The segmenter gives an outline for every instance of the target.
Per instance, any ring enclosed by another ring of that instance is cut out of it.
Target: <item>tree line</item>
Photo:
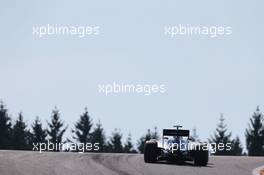
[[[245,130],[246,146],[246,148],[247,152],[243,152],[243,149],[241,145],[241,142],[238,136],[234,137],[236,138],[231,138],[232,134],[228,129],[224,119],[223,115],[221,115],[219,124],[217,126],[216,130],[209,140],[208,138],[209,143],[210,142],[219,143],[231,143],[232,147],[231,151],[224,150],[215,152],[215,155],[238,155],[259,156],[264,156],[264,118],[262,113],[260,110],[259,106],[257,106],[256,110],[251,117],[249,121],[248,126]],[[239,126],[239,122],[238,120],[238,124]]]
[[[68,127],[61,118],[59,110],[55,107],[52,111],[50,121],[47,121],[47,128],[45,128],[39,117],[36,117],[33,123],[29,127],[24,120],[22,112],[19,113],[17,118],[13,123],[7,109],[2,100],[0,103],[0,149],[25,150],[32,150],[33,146],[33,143],[46,143],[48,140],[53,143],[71,142],[78,143],[99,143],[100,149],[96,152],[127,153],[143,153],[144,149],[144,145],[147,140],[160,138],[157,127],[152,130],[148,129],[145,135],[139,138],[136,144],[133,144],[131,134],[128,135],[124,143],[123,142],[123,136],[120,130],[115,129],[109,137],[106,136],[101,122],[99,121],[94,124],[86,107],[84,111],[71,129],[72,137],[63,140],[63,137]],[[250,156],[264,156],[264,122],[263,115],[260,111],[259,106],[249,120],[248,128],[245,130],[247,154]],[[219,123],[213,135],[207,141],[211,143],[232,143],[232,151],[216,151],[215,155],[240,155],[244,154],[239,137],[231,138],[232,134],[228,130],[223,115],[221,115]],[[195,141],[199,141],[196,129],[194,129],[190,138]]]

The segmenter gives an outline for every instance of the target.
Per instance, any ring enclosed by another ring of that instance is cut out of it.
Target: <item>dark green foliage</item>
[[[144,153],[144,146],[146,141],[151,139],[152,135],[151,137],[151,131],[152,130],[148,129],[146,135],[141,137],[138,141],[138,150],[140,153]]]
[[[87,108],[85,108],[85,112],[81,115],[79,121],[74,125],[75,127],[76,128],[72,131],[75,135],[72,137],[75,139],[79,142],[82,143],[87,144],[85,143],[91,142],[91,135],[90,131],[92,126],[92,122],[87,110]]]
[[[144,148],[145,142],[151,139],[159,139],[159,136],[158,132],[157,127],[154,127],[154,131],[153,132],[149,129],[148,128],[147,133],[138,140],[138,150],[140,153],[144,153]]]
[[[62,143],[63,136],[68,126],[64,127],[64,122],[60,119],[60,114],[57,108],[52,111],[51,122],[48,122],[48,130],[44,129],[42,124],[38,117],[34,121],[32,125],[32,134],[27,128],[27,126],[23,119],[22,113],[19,113],[18,119],[14,123],[12,128],[11,120],[3,102],[0,100],[0,149],[10,149],[25,150],[32,149],[34,143],[46,143],[48,138],[51,143],[55,144],[58,143]],[[86,143],[91,142],[92,144],[99,143],[99,148],[98,152],[108,152],[119,153],[123,152],[128,153],[136,153],[133,144],[130,133],[123,147],[121,130],[115,129],[107,143],[104,130],[100,121],[96,124],[91,133],[92,125],[92,120],[88,113],[87,109],[86,107],[84,112],[76,123],[73,131],[74,135],[73,138],[82,143]],[[258,106],[255,112],[254,112],[245,133],[246,139],[246,145],[249,156],[264,156],[264,118]],[[228,132],[223,115],[221,115],[219,123],[213,136],[209,140],[210,143],[217,143],[215,144],[223,143],[224,145],[231,144],[231,150],[227,150],[225,149],[221,151],[217,149],[215,155],[242,155],[243,148],[242,148],[240,139],[237,136],[235,139],[231,139],[231,132]],[[152,139],[159,139],[159,134],[156,126],[152,132],[149,128],[146,134],[144,135],[138,140],[137,145],[138,152],[143,153],[144,151],[144,146],[146,141]],[[190,138],[194,141],[199,141],[196,132],[195,127]]]
[[[32,135],[32,139],[33,143],[45,143],[46,141],[47,132],[44,128],[43,130],[42,124],[39,118],[40,117],[36,117],[36,118],[33,124],[32,125],[32,131],[33,129]]]
[[[246,144],[248,151],[248,155],[251,156],[263,156],[264,154],[264,131],[263,120],[263,116],[261,112],[260,111],[259,107],[257,107],[256,112],[255,111],[251,119],[245,134],[246,138]]]
[[[133,147],[132,138],[131,133],[129,133],[128,137],[124,146],[124,152],[127,153],[136,153],[136,151]]]
[[[31,146],[31,133],[26,129],[27,127],[23,119],[22,113],[19,113],[18,119],[15,121],[15,125],[13,126],[12,145],[13,146],[12,148],[16,150],[22,150],[29,149]]]
[[[55,108],[52,112],[51,120],[50,124],[48,121],[48,125],[49,129],[48,128],[47,132],[50,138],[49,138],[51,143],[52,142],[54,144],[63,142],[62,141],[63,135],[65,132],[67,128],[67,126],[63,128],[64,124],[60,118],[60,114],[58,109],[55,106]]]
[[[238,136],[232,141],[232,150],[231,151],[232,155],[241,156],[242,154],[243,149],[241,145],[241,142]]]
[[[151,139],[157,139],[158,141],[159,137],[160,139],[157,127],[154,127],[154,130],[151,134]]]
[[[2,101],[0,101],[0,149],[10,149],[11,147],[11,121],[9,116],[8,115],[7,110],[4,105]]]
[[[120,131],[120,130],[115,129],[110,138],[110,140],[107,145],[108,149],[108,152],[117,153],[122,153],[123,151],[122,139],[122,135]]]
[[[223,143],[225,146],[228,143],[232,143],[231,140],[231,132],[228,132],[227,130],[227,126],[224,122],[226,121],[221,113],[220,121],[213,136],[209,140],[210,143],[216,143],[218,145],[219,143]],[[216,151],[215,155],[231,155],[232,153],[232,152],[226,149],[222,150],[220,150],[216,149]]]
[[[105,135],[101,122],[99,121],[96,125],[96,126],[93,131],[91,135],[92,137],[92,143],[99,143],[99,144],[100,150],[99,148],[98,152],[104,152],[108,151],[106,149],[106,139]]]

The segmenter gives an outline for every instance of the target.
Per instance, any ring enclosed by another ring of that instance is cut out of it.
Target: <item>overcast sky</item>
[[[15,119],[21,110],[26,120],[29,125],[37,115],[44,121],[50,119],[52,109],[57,106],[64,120],[71,127],[76,122],[86,105],[94,122],[101,120],[108,136],[114,128],[120,128],[125,137],[130,131],[135,142],[147,129],[156,126],[160,129],[170,127],[174,124],[180,124],[189,129],[196,127],[200,139],[207,139],[213,132],[219,120],[220,113],[223,113],[229,128],[234,137],[238,134],[244,143],[244,132],[248,122],[257,105],[264,110],[264,54],[263,50],[264,36],[263,9],[264,3],[260,1],[223,1],[214,3],[210,1],[143,1],[137,0],[132,2],[120,1],[45,1],[41,2],[31,1],[9,1],[0,2],[0,73],[1,77],[0,96]],[[83,38],[72,36],[65,36],[38,38],[32,34],[32,27],[50,24],[81,26],[92,25],[100,26],[100,35]],[[98,93],[98,84],[112,83],[119,82],[136,84],[141,83],[165,84],[167,90],[165,94],[157,94],[146,96],[139,94],[113,94],[108,96]],[[232,26],[232,35],[214,38],[202,36],[184,36],[172,38],[164,36],[164,26],[181,25],[214,26]]]

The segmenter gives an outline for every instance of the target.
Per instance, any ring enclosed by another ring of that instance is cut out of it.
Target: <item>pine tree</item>
[[[193,128],[192,131],[190,138],[192,141],[199,141],[199,137],[198,137],[196,128]]]
[[[124,152],[127,153],[136,153],[136,150],[133,149],[133,146],[131,133],[129,133],[128,137],[124,146]]]
[[[138,151],[141,153],[144,153],[144,148],[145,142],[151,139],[159,139],[159,135],[157,129],[157,127],[154,127],[154,131],[153,132],[149,129],[148,128],[147,133],[138,140],[138,145],[137,143],[138,147]]]
[[[146,141],[151,139],[151,133],[150,129],[148,129],[146,135],[141,137],[138,141],[138,150],[140,153],[144,153],[144,146]]]
[[[157,139],[158,141],[159,137],[158,128],[156,127],[154,127],[154,130],[151,134],[151,139]]]
[[[85,143],[91,142],[91,135],[90,131],[92,126],[92,121],[90,116],[89,116],[87,108],[85,108],[85,110],[83,114],[81,115],[79,120],[75,125],[75,129],[72,131],[75,135],[72,137],[75,139],[79,142],[82,143],[87,144]]]
[[[246,129],[246,134],[245,132],[246,140],[246,144],[249,156],[263,156],[264,154],[264,131],[263,120],[263,116],[261,112],[260,113],[259,105],[250,120],[250,124],[248,125],[248,129]]]
[[[227,143],[231,144],[231,132],[227,132],[227,126],[224,122],[226,121],[221,113],[220,119],[220,123],[218,125],[214,134],[209,141],[211,143],[215,143],[213,144],[219,145],[219,143],[226,145]],[[230,155],[232,154],[230,150],[225,149],[221,150],[216,149],[215,155]]]
[[[32,139],[33,143],[45,143],[46,141],[47,132],[44,128],[43,130],[42,124],[39,118],[40,117],[36,117],[36,118],[33,124],[32,125],[32,131],[33,129],[32,137],[33,137]]]
[[[49,138],[51,143],[56,144],[58,144],[62,142],[63,135],[65,132],[67,128],[67,126],[62,129],[62,128],[64,125],[64,124],[60,118],[60,114],[58,109],[55,106],[55,108],[52,112],[51,120],[50,124],[48,121],[48,125],[49,129],[47,131],[48,134],[50,138]]]
[[[2,100],[1,102],[0,100],[0,149],[11,149],[11,120],[9,116],[8,115],[7,110],[4,105]]]
[[[30,131],[26,130],[26,126],[27,127],[23,119],[22,113],[20,112],[17,120],[15,121],[15,125],[13,126],[13,130],[12,143],[13,149],[18,150],[22,150],[29,149],[29,142],[31,142],[27,139],[31,138],[29,136],[29,132]]]
[[[112,132],[112,137],[111,137],[109,142],[108,143],[108,148],[109,152],[118,153],[124,152],[123,151],[122,139],[122,135],[120,131],[120,130],[115,129],[113,133]]]
[[[106,139],[105,135],[101,122],[99,121],[96,125],[96,126],[93,131],[91,135],[92,137],[92,141],[93,145],[95,143],[99,143],[99,148],[98,152],[104,152],[108,151],[106,149]]]
[[[232,147],[231,154],[237,156],[241,156],[242,154],[243,149],[241,145],[241,142],[238,136],[232,141]]]

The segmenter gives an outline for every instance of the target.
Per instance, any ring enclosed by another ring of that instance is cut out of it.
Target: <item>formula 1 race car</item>
[[[153,163],[159,160],[176,161],[194,161],[194,164],[198,166],[206,166],[208,162],[209,156],[209,151],[208,144],[199,142],[193,142],[189,137],[189,130],[184,130],[179,128],[183,127],[181,126],[176,125],[176,129],[163,129],[163,133],[161,143],[157,140],[153,139],[146,141],[144,148],[144,161],[147,163]]]

